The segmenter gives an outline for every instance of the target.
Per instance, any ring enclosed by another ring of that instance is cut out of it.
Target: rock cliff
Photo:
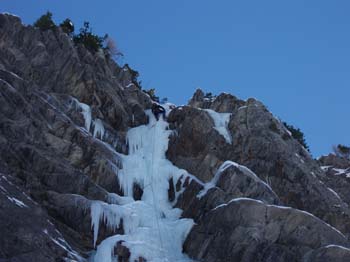
[[[82,46],[76,46],[67,34],[60,29],[43,31],[23,24],[19,18],[8,14],[0,14],[0,233],[0,261],[112,261],[112,257],[117,257],[118,261],[164,261],[160,257],[167,257],[169,261],[203,261],[207,262],[238,261],[350,261],[349,163],[329,157],[316,161],[291,135],[281,122],[260,102],[254,99],[241,100],[229,94],[222,94],[213,98],[206,98],[201,90],[197,90],[187,105],[167,110],[167,120],[156,121],[149,112],[152,102],[149,96],[133,84],[132,74],[127,66],[121,67],[100,52],[92,53]],[[136,240],[142,230],[148,233]],[[108,253],[102,252],[109,245]]]

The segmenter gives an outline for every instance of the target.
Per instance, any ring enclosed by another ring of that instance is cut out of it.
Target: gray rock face
[[[343,158],[331,154],[327,156],[322,156],[318,161],[326,174],[322,179],[324,183],[333,194],[338,198],[350,205],[350,193],[349,189],[350,185],[350,160]]]
[[[347,240],[343,235],[312,215],[290,208],[283,208],[276,206],[267,205],[259,201],[248,199],[235,199],[229,203],[217,207],[211,210],[206,216],[201,219],[200,223],[193,228],[185,243],[184,248],[187,253],[192,257],[201,261],[275,261],[301,261],[304,256],[311,250],[333,243],[338,243],[338,245],[347,245]]]
[[[335,245],[329,245],[324,247],[323,247],[316,250],[312,252],[304,257],[303,261],[307,262],[312,261],[317,262],[338,261],[350,261],[350,249]]]
[[[257,199],[270,204],[279,204],[280,202],[277,196],[268,185],[262,181],[253,173],[249,170],[241,166],[228,162],[223,165],[224,167],[216,175],[212,181],[204,185],[195,180],[183,185],[185,190],[179,197],[176,206],[184,210],[183,215],[184,217],[193,218],[196,222],[208,212],[220,205],[224,204],[233,199],[238,198],[250,198]]]
[[[331,244],[345,246],[349,245],[347,238],[334,228],[309,213],[287,207],[272,205],[279,203],[279,199],[272,190],[249,170],[243,167],[234,165],[229,165],[214,177],[215,184],[210,183],[210,188],[193,180],[185,186],[185,191],[180,195],[177,205],[184,210],[183,216],[193,218],[196,223],[186,241],[183,249],[196,261],[299,261],[313,261],[311,257],[319,256],[321,248]],[[329,257],[334,259],[330,261],[346,261],[344,252],[330,252]],[[341,246],[342,250],[348,250]]]
[[[167,154],[167,157],[175,163],[175,165],[182,167],[191,173],[196,175],[200,179],[205,182],[209,182],[222,162],[227,161],[226,152],[230,151],[230,146],[226,143],[224,138],[218,134],[216,130],[210,127],[214,127],[214,122],[206,112],[201,110],[186,106],[173,110],[168,117],[168,122],[170,123],[170,127],[175,128],[179,135],[175,135],[170,138],[169,147]]]
[[[80,257],[70,246],[65,240],[54,224],[52,219],[42,207],[30,197],[21,181],[8,174],[0,173],[0,205],[1,209],[0,222],[1,231],[0,246],[0,259],[5,262],[36,261],[44,262],[49,261],[77,261]]]
[[[189,102],[189,106],[197,108],[210,109],[220,113],[230,113],[245,105],[245,101],[237,99],[236,97],[230,94],[224,93],[223,93],[216,97],[212,98],[205,98],[203,91],[201,89],[197,89],[193,96]]]

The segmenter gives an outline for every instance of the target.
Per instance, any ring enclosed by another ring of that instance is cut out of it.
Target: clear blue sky
[[[350,145],[350,0],[296,0],[290,1],[272,0],[249,0],[245,1],[225,0],[216,1],[206,0],[178,0],[174,1],[154,0],[95,1],[69,0],[51,1],[35,0],[0,0],[0,11],[18,14],[26,24],[31,23],[47,10],[53,11],[55,22],[61,22],[66,16],[73,20],[78,29],[85,19],[90,22],[95,33],[102,34],[107,33],[115,39],[125,56],[124,61],[139,71],[145,88],[156,88],[159,97],[167,97],[176,104],[185,104],[197,87],[213,93],[228,92],[244,99],[254,97],[264,102],[275,115],[303,130],[314,157],[330,152],[332,144],[340,143]]]

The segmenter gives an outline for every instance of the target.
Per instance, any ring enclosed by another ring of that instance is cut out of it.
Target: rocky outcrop
[[[206,97],[201,89],[197,89],[188,104],[189,106],[197,108],[207,109],[211,109],[217,112],[222,113],[228,113],[232,112],[245,105],[245,102],[242,100],[240,100],[231,94],[223,93],[217,96],[208,98]]]
[[[249,98],[242,107],[242,101],[231,99],[230,104],[222,107],[233,109],[224,113],[232,113],[226,129],[232,137],[232,144],[228,143],[219,132],[215,129],[214,122],[206,111],[200,108],[188,107],[177,108],[170,113],[168,120],[176,131],[170,140],[169,148],[167,156],[176,165],[189,171],[201,180],[208,181],[213,177],[218,167],[226,160],[231,160],[249,168],[264,181],[269,184],[284,205],[307,211],[339,229],[345,234],[350,234],[350,212],[347,203],[340,199],[332,192],[327,187],[322,181],[325,176],[324,172],[320,169],[317,162],[313,160],[306,150],[295,140],[281,122],[272,115],[261,102]],[[202,105],[198,100],[198,91],[189,104]],[[215,108],[221,107],[215,104]]]
[[[131,83],[130,74],[125,74],[128,69],[120,67],[100,53],[93,54],[81,46],[75,46],[70,38],[59,29],[44,31],[28,26],[23,25],[18,17],[0,14],[0,170],[7,168],[2,177],[8,179],[12,176],[21,182],[23,191],[27,192],[37,204],[28,208],[16,207],[16,202],[8,199],[15,196],[7,192],[2,192],[5,197],[2,204],[1,215],[0,230],[5,243],[0,245],[0,259],[15,261],[44,261],[48,257],[53,261],[60,261],[74,250],[82,256],[86,258],[93,248],[93,235],[89,210],[91,200],[108,201],[110,193],[123,194],[118,183],[117,174],[120,162],[115,150],[123,153],[127,152],[125,134],[129,127],[140,125],[148,121],[144,110],[152,105],[150,98],[135,86],[131,85],[126,89],[125,84]],[[112,233],[101,225],[99,241]],[[22,230],[23,236],[8,231],[9,228]],[[29,244],[31,238],[39,240]],[[20,223],[19,216],[26,217]],[[47,218],[55,225],[47,224]],[[24,243],[17,245],[15,239]],[[10,219],[13,214],[19,219]],[[68,250],[66,246],[68,241],[71,245]],[[55,227],[62,233],[56,234]],[[10,248],[11,238],[15,240]],[[15,208],[12,213],[10,206]],[[48,233],[43,233],[46,227]]]
[[[268,205],[256,200],[248,199],[234,199],[228,203],[217,207],[213,209],[193,228],[186,241],[184,247],[185,251],[193,258],[203,261],[274,261],[300,261],[311,251],[333,243],[340,245],[347,245],[347,240],[343,235],[312,215],[294,209]],[[341,259],[336,261],[344,261],[342,256],[330,255]]]
[[[349,190],[350,184],[350,160],[337,156],[333,154],[329,154],[328,156],[322,156],[318,161],[322,168],[326,174],[322,179],[323,183],[327,186],[329,191],[331,192],[338,198],[350,205],[350,194]]]
[[[335,245],[329,245],[324,247],[323,247],[316,250],[305,256],[304,257],[303,261],[306,262],[312,261],[317,262],[338,261],[350,261],[350,249]]]
[[[327,166],[332,167],[338,169],[346,169],[350,168],[350,159],[348,159],[338,156],[334,154],[330,154],[326,156],[321,156],[318,160],[319,164],[322,166]]]
[[[83,260],[78,253],[76,253],[66,241],[53,223],[54,221],[40,205],[29,196],[29,192],[25,188],[23,182],[15,177],[5,173],[0,173],[0,208],[1,206],[0,225],[2,236],[0,240],[0,255],[1,261],[7,262],[32,261],[46,262],[51,261],[66,261],[64,260],[74,261]]]
[[[184,210],[183,216],[194,219],[196,224],[191,231],[184,245],[184,250],[195,260],[211,262],[222,261],[311,261],[315,257],[320,257],[321,250],[328,245],[338,245],[343,252],[329,252],[328,257],[334,261],[344,261],[348,254],[345,247],[349,246],[347,238],[337,230],[309,213],[288,207],[276,205],[281,203],[271,188],[248,169],[234,163],[226,162],[222,166],[211,182],[203,185],[194,179],[183,185],[185,189],[178,199],[177,206]]]
[[[248,169],[235,163],[230,162],[228,161],[223,164],[213,179],[213,180],[203,185],[197,180],[185,181],[182,186],[185,188],[184,192],[180,195],[177,202],[177,206],[183,210],[183,217],[193,218],[196,222],[208,212],[218,206],[226,203],[235,198],[251,198],[259,200],[269,204],[279,204],[280,202],[277,196],[268,185],[261,180],[252,172]]]

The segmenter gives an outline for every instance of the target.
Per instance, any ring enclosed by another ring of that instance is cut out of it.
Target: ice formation
[[[98,138],[102,140],[104,136],[105,132],[105,129],[102,120],[97,118],[98,119],[92,119],[91,109],[89,105],[79,102],[77,99],[73,98],[73,100],[78,108],[79,109],[80,109],[85,121],[84,125],[87,132],[90,132],[91,126],[92,124],[93,128],[93,137]]]
[[[228,130],[228,124],[230,120],[231,114],[229,113],[219,113],[213,110],[209,109],[204,109],[211,117],[213,119],[215,126],[214,128],[218,131],[220,135],[222,135],[225,139],[227,143],[232,144],[232,139],[231,135]]]
[[[123,245],[130,249],[131,254],[130,261],[136,260],[141,256],[149,262],[181,262],[190,260],[182,251],[182,245],[193,224],[193,220],[180,218],[181,210],[173,207],[168,199],[169,179],[176,181],[181,178],[189,176],[193,179],[187,172],[174,166],[165,156],[168,145],[168,138],[171,132],[168,128],[168,124],[163,120],[156,121],[152,113],[147,111],[150,120],[149,124],[130,129],[127,135],[127,140],[129,147],[129,155],[121,155],[123,168],[119,170],[118,177],[125,196],[123,198],[110,194],[109,199],[112,204],[96,201],[91,206],[92,225],[94,232],[95,244],[98,235],[99,225],[102,220],[110,228],[118,228],[122,220],[125,234],[109,237],[100,243],[92,261],[99,262],[113,262],[114,248],[119,241],[123,241]],[[143,188],[142,198],[139,202],[132,199],[134,182]]]
[[[89,133],[91,126],[92,120],[91,109],[89,105],[80,102],[76,99],[73,99],[74,101],[81,110],[81,112],[84,118],[85,124],[85,128]]]
[[[105,130],[104,126],[102,122],[102,120],[98,119],[97,119],[93,121],[94,130],[93,133],[93,137],[99,138],[98,137],[102,140],[104,136]]]

